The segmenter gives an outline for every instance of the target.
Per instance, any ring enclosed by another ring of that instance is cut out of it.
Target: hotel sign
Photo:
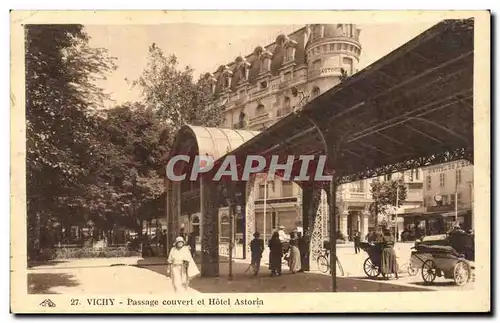
[[[452,170],[454,170],[470,166],[472,165],[470,162],[463,160],[455,162],[444,165],[441,165],[433,167],[428,168],[428,170],[429,174],[440,173]]]

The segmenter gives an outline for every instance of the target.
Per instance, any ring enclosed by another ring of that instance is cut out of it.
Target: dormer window
[[[294,60],[295,58],[295,48],[291,46],[288,46],[285,51],[285,62],[290,62]]]
[[[323,29],[321,25],[314,25],[312,29],[312,39],[322,38],[322,30]]]

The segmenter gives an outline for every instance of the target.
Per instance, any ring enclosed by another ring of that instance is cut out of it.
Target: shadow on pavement
[[[66,287],[74,287],[79,285],[78,281],[71,274],[59,273],[28,273],[27,279],[28,281],[28,294],[59,294],[51,290],[52,288],[61,286]]]
[[[220,259],[226,262],[220,264],[219,277],[213,277],[209,278],[201,277],[197,277],[191,282],[190,287],[202,293],[255,293],[260,292],[275,293],[284,292],[288,293],[297,292],[331,292],[331,277],[327,275],[312,273],[304,273],[290,274],[285,265],[283,268],[283,275],[276,277],[270,277],[268,269],[262,266],[257,277],[252,277],[251,271],[245,272],[249,265],[245,263],[233,263],[233,280],[228,280],[229,264],[226,259]],[[391,284],[374,281],[361,280],[344,277],[337,277],[337,292],[393,292],[416,291],[429,291],[429,289]],[[166,266],[157,265],[155,266],[146,266],[142,268],[164,275],[166,272]]]
[[[68,262],[69,261],[63,260],[50,260],[46,261],[37,261],[29,262],[27,267],[30,268],[34,268],[40,266],[51,266],[60,264]]]
[[[418,286],[435,287],[454,286],[458,286],[453,282],[455,281],[436,282],[428,283],[422,281],[420,282],[410,282],[409,284]]]

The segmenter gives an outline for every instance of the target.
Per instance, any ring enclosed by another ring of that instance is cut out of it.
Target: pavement
[[[167,294],[174,293],[170,279],[165,276],[166,272],[165,258],[161,257],[128,257],[124,258],[100,258],[57,261],[35,265],[28,270],[28,285],[29,293],[40,294],[112,294],[116,293],[139,294]],[[289,292],[331,292],[331,275],[321,273],[314,267],[307,273],[290,274],[286,265],[283,265],[283,275],[278,277],[270,277],[266,262],[268,258],[264,255],[260,272],[256,277],[252,277],[251,271],[247,271],[249,265],[247,260],[233,259],[233,277],[229,280],[229,262],[226,256],[220,256],[220,276],[212,278],[198,277],[191,282],[191,292],[214,293]],[[475,287],[473,282],[460,287],[453,284],[453,281],[437,277],[433,285],[424,285],[420,272],[415,276],[410,277],[406,272],[402,272],[399,279],[387,281],[367,278],[363,270],[363,263],[367,256],[363,251],[355,255],[353,246],[345,245],[337,250],[337,254],[346,275],[337,277],[337,292],[388,292],[452,290],[471,290]],[[395,247],[400,266],[409,261],[412,244],[398,243]],[[199,256],[196,260],[199,267]]]
[[[140,268],[135,265],[143,259],[135,257],[125,258],[81,259],[50,263],[33,267],[28,270],[28,294],[35,294],[147,294],[175,294],[170,278],[162,274]],[[190,288],[187,293],[199,293]]]

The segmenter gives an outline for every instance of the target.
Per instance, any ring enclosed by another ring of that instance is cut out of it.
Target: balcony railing
[[[367,197],[367,193],[365,192],[358,192],[350,191],[348,195],[350,199],[366,199]]]
[[[270,116],[270,114],[269,112],[265,112],[251,118],[250,118],[249,122],[250,126],[258,124],[266,121],[269,120]]]

